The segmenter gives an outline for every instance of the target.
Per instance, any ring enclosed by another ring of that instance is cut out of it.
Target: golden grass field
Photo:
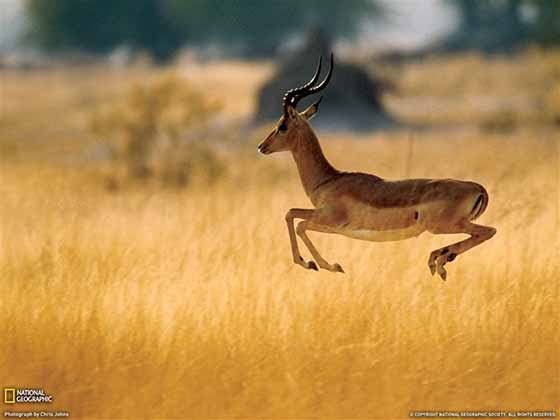
[[[68,410],[73,418],[405,418],[414,410],[560,410],[559,355],[559,131],[533,108],[560,73],[560,55],[533,52],[516,58],[487,59],[476,56],[427,60],[395,72],[401,93],[387,99],[390,110],[406,121],[432,123],[426,127],[358,135],[350,133],[320,134],[327,157],[340,169],[368,171],[387,178],[417,177],[470,179],[484,184],[490,195],[490,205],[478,222],[496,227],[498,235],[448,264],[448,281],[430,275],[426,261],[432,250],[460,239],[456,236],[423,236],[400,242],[378,244],[312,233],[312,238],[329,262],[340,262],[347,274],[307,271],[293,264],[283,215],[291,207],[310,207],[288,155],[261,156],[256,154],[257,133],[241,145],[220,147],[230,175],[210,187],[192,186],[182,190],[132,187],[116,192],[105,191],[87,151],[94,141],[87,128],[87,115],[96,104],[121,91],[132,80],[147,79],[164,70],[133,69],[117,71],[95,68],[3,73],[0,130],[0,386],[41,387],[56,400],[40,409]],[[226,112],[243,115],[250,111],[254,89],[271,72],[270,64],[216,63],[192,68],[185,77],[211,84],[209,95],[221,93]],[[506,106],[517,118],[510,130],[487,129],[485,123]],[[37,406],[16,405],[13,410],[32,410]]]

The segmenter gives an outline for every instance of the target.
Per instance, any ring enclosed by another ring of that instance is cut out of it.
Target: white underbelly
[[[406,228],[390,230],[365,230],[367,229],[356,230],[337,229],[336,233],[356,239],[366,240],[374,242],[397,241],[417,236],[424,232],[425,228],[420,224],[416,224]]]

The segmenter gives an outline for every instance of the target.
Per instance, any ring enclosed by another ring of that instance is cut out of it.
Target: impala
[[[335,272],[344,272],[339,263],[329,264],[319,253],[307,235],[306,231],[340,234],[348,237],[376,242],[401,240],[417,236],[426,231],[435,234],[469,234],[469,238],[433,251],[429,256],[428,265],[432,275],[436,273],[445,281],[447,274],[445,265],[461,254],[489,239],[496,233],[496,228],[479,225],[472,222],[484,212],[488,203],[488,195],[484,187],[473,182],[450,179],[413,179],[394,181],[385,180],[375,175],[356,172],[343,172],[334,168],[325,157],[309,121],[317,112],[322,97],[302,112],[297,111],[296,106],[301,99],[324,89],[330,81],[333,70],[333,56],[331,53],[329,70],[324,80],[316,86],[321,69],[321,58],[311,80],[301,87],[287,91],[283,99],[283,113],[274,129],[258,146],[258,151],[264,155],[289,150],[295,161],[304,190],[315,208],[311,209],[292,208],[285,214],[294,263],[308,269],[318,270],[317,263],[320,268]],[[305,261],[300,254],[296,236],[296,232],[309,250],[315,261]],[[302,219],[295,228],[293,219]]]

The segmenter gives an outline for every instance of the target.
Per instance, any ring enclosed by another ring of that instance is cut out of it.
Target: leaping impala
[[[304,190],[315,208],[311,209],[292,208],[285,214],[294,262],[307,269],[319,270],[314,261],[305,261],[300,254],[296,237],[296,232],[307,247],[320,268],[335,272],[344,272],[339,263],[329,264],[319,253],[307,235],[306,230],[339,234],[353,238],[377,242],[401,240],[419,235],[426,231],[436,234],[470,234],[469,238],[436,250],[429,255],[428,265],[433,276],[436,271],[444,281],[447,274],[444,266],[461,254],[489,239],[497,232],[495,228],[471,223],[485,211],[488,203],[488,195],[484,187],[474,182],[445,179],[413,179],[397,181],[388,181],[374,175],[356,172],[341,172],[334,168],[325,157],[315,134],[308,121],[315,115],[322,97],[301,113],[295,109],[301,99],[324,89],[329,83],[333,70],[333,55],[331,54],[330,68],[326,77],[320,84],[316,85],[321,69],[321,58],[311,80],[301,87],[287,91],[283,99],[283,114],[274,129],[258,146],[258,151],[264,154],[290,150],[294,158]],[[294,231],[294,218],[303,219]]]

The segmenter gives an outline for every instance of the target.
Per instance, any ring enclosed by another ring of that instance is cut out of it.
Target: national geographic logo
[[[16,392],[15,388],[4,388],[4,403],[7,404],[13,404],[16,402],[16,398],[15,396]]]
[[[53,396],[45,393],[42,388],[17,388],[4,388],[4,404],[29,403],[53,403]]]

